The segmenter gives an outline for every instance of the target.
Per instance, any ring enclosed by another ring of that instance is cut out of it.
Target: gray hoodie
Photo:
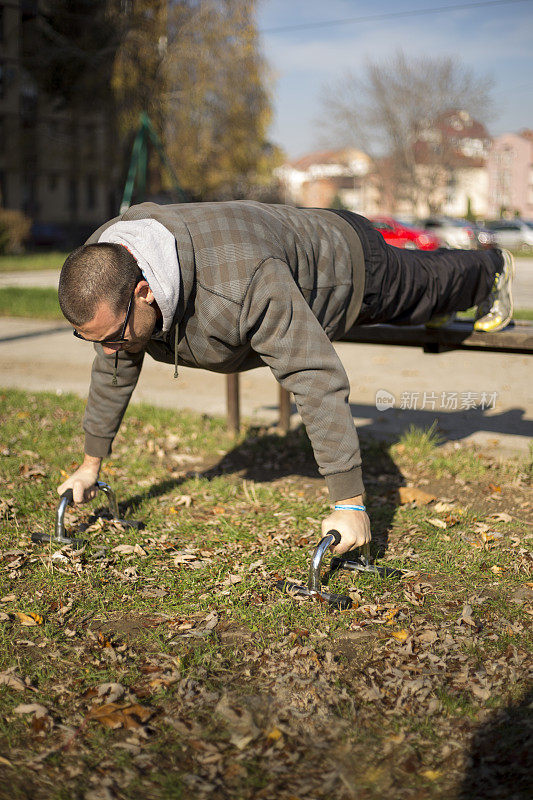
[[[175,238],[167,228],[156,220],[148,218],[134,221],[120,221],[113,224],[102,233],[98,241],[106,243],[116,243],[125,246],[135,258],[152,291],[163,318],[162,329],[163,334],[169,331],[177,308],[181,283],[179,263]]]

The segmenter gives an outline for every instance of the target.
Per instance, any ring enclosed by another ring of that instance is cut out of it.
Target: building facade
[[[370,215],[377,212],[376,192],[372,177],[371,158],[361,151],[353,148],[313,152],[297,160],[289,162],[276,169],[275,174],[282,186],[285,202],[307,207],[343,207],[364,215]]]
[[[118,200],[114,191],[110,189],[113,169],[109,127],[104,113],[100,109],[68,108],[57,100],[42,93],[25,66],[25,59],[37,46],[36,34],[41,8],[38,0],[0,0],[0,207],[23,210],[34,222],[43,225],[56,225],[69,234],[83,233],[117,212]]]
[[[506,133],[495,138],[488,162],[488,192],[489,196],[488,209],[489,215],[495,217],[516,215],[529,220],[533,219],[533,131],[526,130],[519,133]]]
[[[464,110],[453,110],[440,115],[435,122],[427,126],[416,143],[414,150],[417,174],[427,189],[414,212],[419,216],[435,212],[457,217],[465,217],[468,213],[478,217],[487,215],[488,205],[488,183],[487,164],[492,140],[485,126]]]

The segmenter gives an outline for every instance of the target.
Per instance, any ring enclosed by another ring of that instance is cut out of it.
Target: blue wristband
[[[363,505],[357,505],[339,504],[335,504],[334,509],[335,510],[355,510],[366,511],[366,507]]]

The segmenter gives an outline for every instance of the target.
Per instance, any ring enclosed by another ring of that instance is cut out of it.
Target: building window
[[[36,124],[37,118],[37,90],[33,87],[27,86],[20,92],[20,116],[23,127],[32,127]]]
[[[94,175],[89,175],[86,179],[86,205],[87,209],[94,209],[96,206],[96,181]]]
[[[36,178],[34,173],[24,173],[22,181],[22,209],[28,216],[33,217],[37,211],[37,193]]]
[[[96,157],[98,152],[98,129],[96,125],[92,123],[86,125],[85,133],[86,139],[86,147],[87,157],[90,158]]]
[[[78,186],[76,178],[71,178],[69,182],[68,205],[72,212],[75,213],[77,212],[78,204]]]
[[[4,170],[0,170],[0,207],[8,208],[7,177]]]

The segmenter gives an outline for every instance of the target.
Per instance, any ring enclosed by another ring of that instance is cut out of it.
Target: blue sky
[[[457,57],[479,74],[489,74],[494,80],[495,116],[488,126],[492,135],[533,127],[533,0],[436,13],[426,16],[412,16],[280,32],[266,32],[270,28],[421,9],[461,4],[459,0],[357,0],[258,0],[257,24],[261,34],[262,49],[272,72],[271,93],[275,113],[269,139],[283,147],[291,159],[318,148],[323,144],[323,132],[318,129],[316,121],[321,109],[319,97],[322,86],[338,78],[348,68],[356,72],[370,59],[384,59],[400,46],[407,54]],[[477,0],[463,0],[465,6]]]

